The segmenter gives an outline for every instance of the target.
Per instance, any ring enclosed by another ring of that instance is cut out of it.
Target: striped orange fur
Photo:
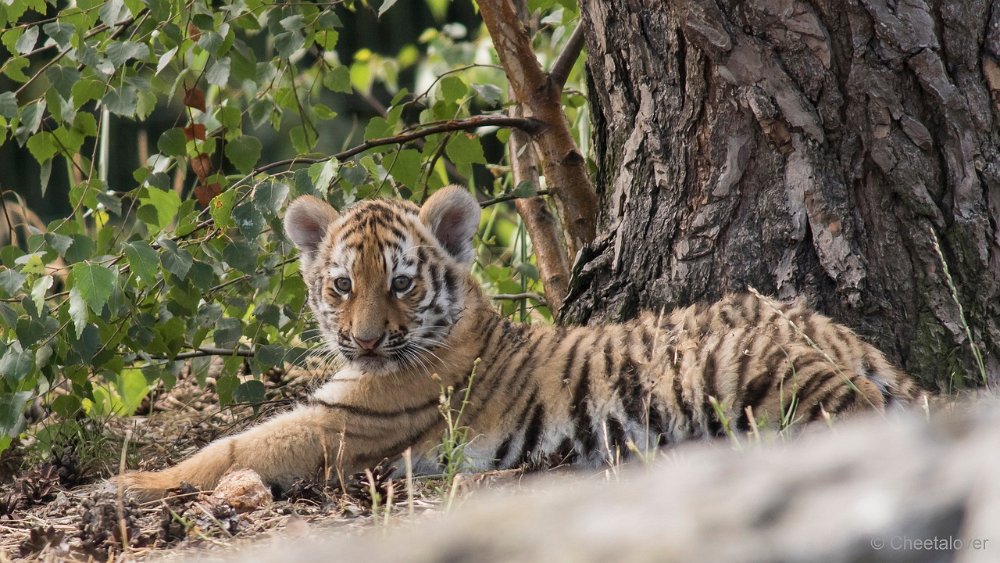
[[[755,425],[813,421],[823,416],[910,402],[921,393],[913,382],[853,332],[799,303],[785,304],[756,295],[731,295],[711,305],[694,305],[660,315],[649,313],[621,325],[577,327],[518,325],[500,316],[469,272],[473,251],[471,240],[479,221],[479,207],[468,193],[454,186],[435,193],[421,209],[407,201],[377,200],[359,203],[342,214],[316,198],[304,197],[293,202],[285,217],[286,232],[301,250],[301,270],[309,289],[309,302],[329,349],[345,361],[344,367],[313,394],[307,403],[242,433],[214,442],[187,460],[164,471],[128,473],[120,481],[138,496],[154,497],[183,482],[210,489],[226,471],[237,467],[254,469],[267,481],[282,485],[335,465],[344,472],[355,472],[411,448],[418,473],[440,472],[439,444],[446,427],[438,407],[443,388],[453,387],[456,402],[471,385],[463,419],[473,437],[463,453],[471,469],[507,468],[526,464],[575,463],[594,465],[640,450],[723,433],[724,420],[737,432]],[[481,359],[473,379],[473,363]]]

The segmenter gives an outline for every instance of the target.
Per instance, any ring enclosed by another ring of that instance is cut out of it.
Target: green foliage
[[[38,395],[65,421],[84,413],[92,419],[132,413],[154,385],[171,386],[182,362],[192,361],[203,382],[209,355],[221,355],[225,361],[215,384],[222,402],[260,402],[265,394],[259,375],[276,364],[304,360],[303,334],[312,324],[305,307],[306,291],[290,244],[281,232],[280,212],[293,197],[313,193],[340,207],[370,196],[404,197],[419,202],[439,187],[458,180],[488,197],[513,190],[499,151],[507,132],[493,128],[432,134],[405,145],[381,145],[342,160],[328,158],[343,144],[395,135],[423,125],[488,113],[504,114],[507,85],[486,32],[452,22],[424,31],[417,42],[392,53],[376,52],[376,43],[347,54],[338,45],[345,17],[367,3],[267,3],[254,0],[203,2],[117,0],[51,4],[37,0],[6,0],[0,6],[0,144],[14,143],[21,156],[39,162],[43,194],[54,165],[65,167],[71,213],[30,236],[25,246],[0,248],[0,452],[26,428],[23,410]],[[486,209],[476,272],[490,291],[509,294],[542,293],[527,234],[509,204]],[[541,0],[531,4],[543,25],[534,42],[542,64],[551,64],[579,16],[574,3]],[[151,153],[139,167],[123,162],[109,139],[148,120],[153,112],[172,115],[172,128],[150,132]],[[589,135],[578,67],[565,92],[567,112],[582,144]],[[539,299],[500,301],[504,312],[528,321],[551,319]],[[133,168],[131,185],[109,185],[108,169]],[[340,118],[357,101],[390,98],[372,106],[372,113]],[[442,22],[448,4],[429,0],[428,9]],[[395,1],[379,3],[379,16],[392,18]]]

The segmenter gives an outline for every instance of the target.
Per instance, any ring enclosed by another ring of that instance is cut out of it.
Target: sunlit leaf
[[[95,314],[99,315],[111,296],[116,280],[116,275],[108,268],[98,264],[78,263],[73,266],[72,271],[73,286],[79,291],[81,297]]]

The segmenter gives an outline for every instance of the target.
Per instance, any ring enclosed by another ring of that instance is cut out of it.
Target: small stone
[[[214,504],[226,503],[238,512],[247,512],[270,504],[273,500],[270,489],[263,482],[260,476],[251,469],[239,469],[226,474],[222,478],[209,499]]]

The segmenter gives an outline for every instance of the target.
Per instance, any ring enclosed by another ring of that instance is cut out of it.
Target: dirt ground
[[[271,491],[274,500],[257,507],[235,505],[192,490],[177,490],[166,499],[141,504],[119,497],[106,478],[119,472],[123,457],[129,469],[158,469],[182,459],[217,438],[237,431],[288,407],[309,392],[323,377],[272,372],[265,379],[268,400],[255,410],[248,406],[220,409],[210,377],[204,389],[189,375],[182,375],[172,390],[153,394],[136,416],[98,422],[87,420],[67,425],[52,455],[43,458],[36,453],[40,448],[32,443],[15,444],[0,461],[0,562],[28,560],[105,561],[175,559],[194,550],[228,550],[248,540],[258,540],[272,534],[299,536],[329,533],[352,534],[371,527],[398,525],[434,517],[463,502],[476,490],[515,484],[521,472],[509,471],[473,476],[460,475],[451,488],[441,479],[405,479],[379,466],[371,475],[350,475],[343,490],[339,482],[301,482],[287,491]],[[35,427],[54,424],[51,415]]]

